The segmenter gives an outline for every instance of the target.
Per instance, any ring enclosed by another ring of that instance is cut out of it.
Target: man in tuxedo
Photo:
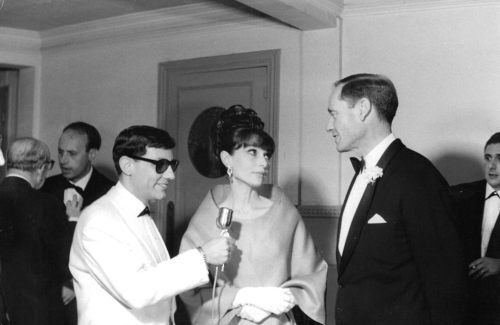
[[[165,198],[168,185],[174,178],[179,162],[173,158],[174,141],[166,131],[148,126],[132,126],[119,133],[113,148],[113,160],[120,179],[111,190],[84,210],[77,225],[70,254],[70,269],[73,274],[78,307],[79,325],[102,324],[148,324],[152,325],[171,324],[175,310],[175,295],[207,283],[209,279],[207,264],[221,264],[226,262],[232,249],[232,239],[219,237],[195,249],[189,250],[171,259],[161,236],[153,220],[149,214],[148,202]]]
[[[58,157],[61,174],[56,175],[48,178],[45,183],[42,190],[55,196],[59,201],[64,203],[63,208],[67,216],[68,225],[71,233],[69,240],[68,246],[70,246],[75,227],[80,215],[81,210],[93,202],[104,194],[112,187],[113,183],[94,168],[92,164],[95,160],[101,144],[101,138],[99,133],[95,127],[84,122],[73,122],[65,127],[58,143]],[[72,286],[65,287],[65,298],[67,325],[77,325],[77,315],[75,297]]]
[[[330,116],[328,130],[333,136],[338,152],[346,152],[361,159],[355,161],[359,166],[352,181],[343,205],[340,218],[337,245],[338,289],[335,315],[337,325],[358,325],[362,324],[379,325],[457,325],[462,323],[465,294],[465,266],[457,233],[451,219],[444,195],[447,188],[447,182],[432,164],[423,156],[409,149],[392,134],[391,127],[398,105],[398,100],[394,84],[385,76],[370,74],[356,74],[335,82],[328,109]]]
[[[466,258],[469,269],[469,279],[468,283],[469,297],[467,312],[467,324],[488,325],[500,324],[500,223],[499,219],[500,209],[500,200],[499,196],[500,190],[500,132],[494,134],[489,138],[484,147],[484,171],[485,179],[475,182],[456,185],[450,189],[465,246]]]
[[[54,161],[50,159],[50,153],[46,144],[33,138],[22,138],[13,142],[7,152],[7,174],[0,184],[0,256],[2,268],[1,281],[4,302],[12,324],[63,325],[64,318],[61,291],[64,281],[70,281],[71,277],[68,271],[69,243],[69,234],[63,211],[62,204],[50,195],[36,190],[42,186],[48,170],[52,168]]]

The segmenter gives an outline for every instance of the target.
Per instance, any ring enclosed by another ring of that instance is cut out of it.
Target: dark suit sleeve
[[[408,182],[413,185],[402,195],[402,215],[409,242],[422,283],[425,298],[431,313],[432,324],[439,325],[456,325],[462,323],[465,304],[465,291],[466,271],[462,247],[459,241],[455,225],[445,198],[447,186],[435,173],[424,172],[415,174],[413,181]]]
[[[60,275],[60,279],[65,282],[71,280],[71,276],[68,265],[69,263],[69,253],[72,240],[65,214],[63,212],[65,210],[62,204],[50,195],[47,194],[43,196],[43,218],[40,226],[41,234],[40,234],[42,243],[46,248],[46,250],[52,260],[54,272],[56,272]]]

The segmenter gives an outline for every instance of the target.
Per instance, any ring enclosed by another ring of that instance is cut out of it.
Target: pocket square
[[[381,216],[379,214],[375,214],[368,220],[368,224],[382,224],[387,223],[385,219]]]

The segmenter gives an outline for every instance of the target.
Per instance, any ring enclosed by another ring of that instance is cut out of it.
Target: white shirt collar
[[[84,191],[89,181],[93,171],[93,167],[91,166],[90,170],[86,175],[76,182],[69,181],[70,183],[83,189]]]
[[[117,207],[120,211],[120,213],[127,216],[136,217],[142,212],[145,207],[144,203],[139,199],[132,193],[119,181],[115,184],[116,194],[117,192],[116,199],[118,201]]]
[[[391,133],[374,147],[364,158],[365,162],[365,166],[368,168],[373,167],[375,167],[381,157],[386,150],[393,141],[397,138]]]
[[[485,199],[489,197],[493,192],[497,191],[498,194],[500,194],[500,191],[495,190],[489,183],[486,183]]]

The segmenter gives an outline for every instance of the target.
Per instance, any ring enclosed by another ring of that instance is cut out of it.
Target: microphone
[[[219,212],[216,222],[217,227],[221,230],[220,235],[220,236],[228,238],[230,237],[229,230],[230,226],[231,228],[232,220],[233,210],[225,207],[220,207]],[[222,264],[221,270],[223,273],[224,269],[224,264]]]
[[[225,207],[220,207],[218,216],[216,220],[216,224],[219,229],[221,229],[221,231],[220,235],[224,237],[228,237],[230,236],[228,231],[231,226],[233,210]]]

